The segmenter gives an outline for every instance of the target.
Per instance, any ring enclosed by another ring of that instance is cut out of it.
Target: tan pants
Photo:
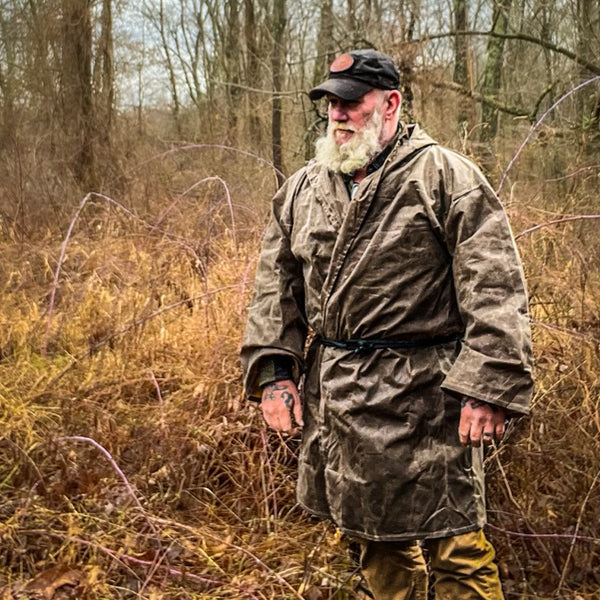
[[[486,539],[482,530],[447,538],[423,541],[423,546],[428,551],[431,570],[434,576],[435,596],[436,600],[503,600],[497,566],[493,562],[495,553],[490,543]],[[428,577],[426,564],[420,546],[415,542],[373,542],[361,540],[361,569],[375,600],[427,600]]]

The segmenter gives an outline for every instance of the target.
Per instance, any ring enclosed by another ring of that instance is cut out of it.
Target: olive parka
[[[467,159],[438,145],[416,125],[406,126],[382,167],[365,178],[351,201],[343,178],[312,162],[289,178],[276,195],[259,262],[242,351],[246,396],[259,400],[258,374],[262,358],[284,355],[293,359],[295,378],[301,382],[304,427],[299,462],[298,499],[301,505],[317,517],[332,519],[345,533],[372,540],[395,541],[451,536],[480,528],[485,522],[482,450],[460,445],[458,435],[461,401],[465,396],[503,407],[511,414],[527,414],[532,390],[530,329],[522,268],[506,216],[493,190],[478,169]],[[333,340],[368,339],[422,342],[421,348],[386,348],[358,353],[348,349],[322,346],[320,338]],[[432,339],[455,334],[463,339],[429,346]]]

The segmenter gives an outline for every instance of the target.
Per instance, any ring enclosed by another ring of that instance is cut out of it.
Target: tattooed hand
[[[475,447],[479,447],[483,441],[483,445],[489,445],[495,442],[500,442],[504,434],[505,424],[505,413],[504,409],[496,405],[473,399],[466,398],[461,401],[462,408],[459,429],[459,437],[461,444],[466,446],[470,444]]]
[[[261,409],[265,420],[269,426],[277,431],[288,432],[292,431],[294,428],[292,421],[292,417],[298,426],[303,426],[302,415],[302,405],[297,388],[294,382],[290,380],[283,380],[274,382],[265,386],[262,393]]]

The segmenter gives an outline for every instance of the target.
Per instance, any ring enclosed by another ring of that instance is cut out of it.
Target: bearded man
[[[333,520],[341,530],[361,543],[361,569],[375,600],[427,599],[428,580],[422,549],[427,549],[437,599],[502,599],[502,593],[492,548],[483,533],[485,517],[482,447],[502,440],[506,416],[527,414],[532,390],[530,334],[522,269],[503,209],[487,181],[470,161],[438,145],[416,125],[400,124],[399,74],[390,56],[371,50],[358,50],[339,56],[331,65],[328,79],[309,93],[312,100],[327,96],[329,119],[327,135],[317,142],[316,157],[288,180],[274,197],[272,217],[264,239],[242,352],[247,396],[259,401],[267,424],[280,432],[302,427],[302,443],[299,461],[298,501],[311,515]]]

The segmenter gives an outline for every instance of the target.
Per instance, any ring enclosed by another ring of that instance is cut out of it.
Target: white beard
[[[369,164],[373,158],[383,150],[380,139],[383,124],[383,120],[380,110],[376,109],[368,120],[363,129],[359,130],[343,124],[331,121],[328,126],[327,133],[316,141],[315,148],[315,159],[318,164],[335,172],[346,174],[351,174]],[[335,129],[349,129],[355,132],[347,143],[338,145],[334,138]]]

